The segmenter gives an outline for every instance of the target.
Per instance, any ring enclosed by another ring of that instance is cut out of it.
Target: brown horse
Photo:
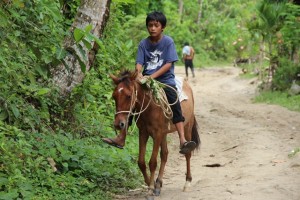
[[[133,72],[126,70],[117,77],[113,75],[110,75],[116,86],[113,92],[113,96],[116,106],[116,111],[114,123],[115,128],[123,131],[128,129],[128,121],[130,116],[135,116],[136,124],[139,130],[139,152],[138,165],[143,175],[145,183],[149,186],[149,195],[159,195],[162,185],[163,172],[167,161],[168,153],[167,142],[166,138],[167,134],[176,131],[176,129],[171,120],[166,117],[161,106],[157,105],[153,100],[154,98],[150,89],[144,87],[137,79],[137,74]],[[192,90],[186,81],[184,81],[183,90],[189,99],[180,102],[185,119],[184,126],[185,136],[186,140],[193,140],[196,144],[198,150],[200,143],[200,137],[199,137],[197,124],[194,113],[194,102]],[[145,162],[146,145],[150,135],[153,140],[153,145],[152,154],[149,162],[150,176],[148,176],[147,169]],[[191,152],[185,155],[187,171],[186,174],[186,183],[184,187],[184,191],[189,187],[192,180],[190,165]],[[157,165],[157,158],[160,147],[160,151],[161,163],[158,176],[155,182],[154,181],[155,172]]]

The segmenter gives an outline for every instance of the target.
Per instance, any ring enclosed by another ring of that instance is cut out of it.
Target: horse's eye
[[[131,95],[127,95],[127,98],[130,99],[131,99]]]

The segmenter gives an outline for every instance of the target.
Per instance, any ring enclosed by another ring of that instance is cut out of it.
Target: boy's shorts
[[[163,88],[166,94],[169,104],[173,104],[175,105],[172,105],[170,106],[173,113],[173,117],[172,121],[174,125],[175,124],[179,122],[184,122],[185,120],[185,118],[183,117],[180,103],[178,97],[176,86],[171,86],[172,88],[167,87]],[[177,102],[175,104],[174,103],[177,99]],[[173,88],[175,89],[172,89]]]
[[[186,59],[185,62],[185,67],[189,67],[193,68],[194,67],[193,64],[193,60]]]

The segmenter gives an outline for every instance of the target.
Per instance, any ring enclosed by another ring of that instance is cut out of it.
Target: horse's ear
[[[130,79],[133,81],[134,80],[136,80],[138,73],[138,71],[136,69],[131,75]]]
[[[109,75],[110,77],[116,85],[120,82],[119,78],[112,74]]]

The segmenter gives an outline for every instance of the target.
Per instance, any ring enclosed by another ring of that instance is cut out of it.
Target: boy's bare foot
[[[117,136],[116,138],[102,138],[102,141],[112,146],[116,147],[120,149],[123,149],[124,148],[124,144],[125,142],[120,140]]]

